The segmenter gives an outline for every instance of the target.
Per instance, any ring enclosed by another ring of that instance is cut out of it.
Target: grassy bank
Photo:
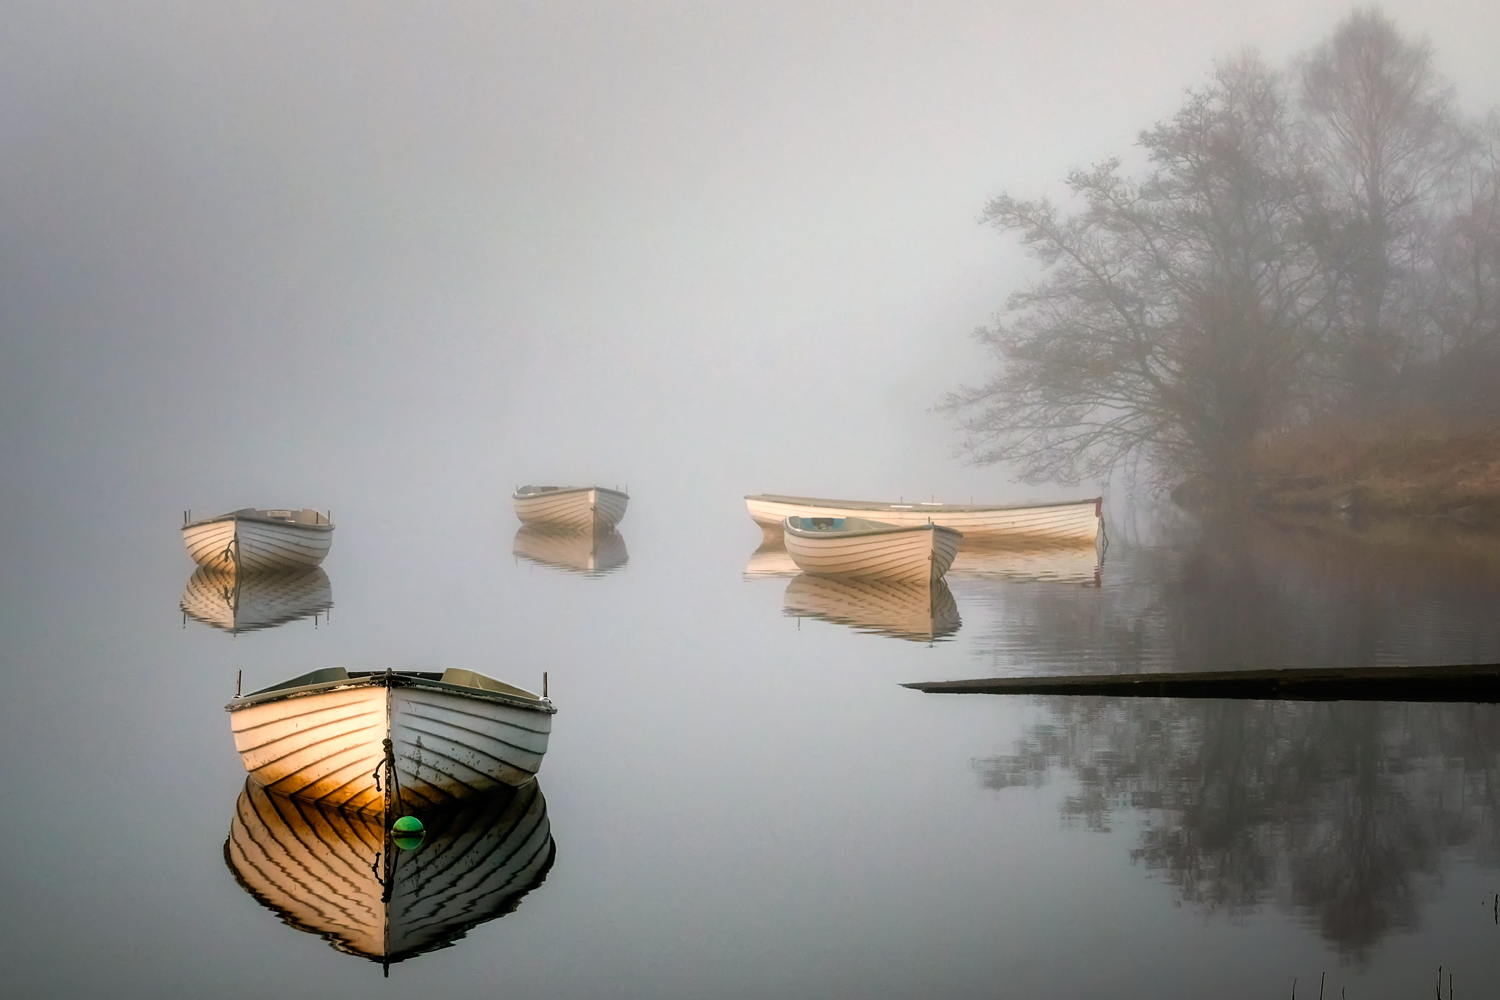
[[[1285,433],[1263,444],[1256,454],[1254,504],[1264,510],[1318,513],[1354,513],[1376,516],[1444,517],[1471,523],[1500,523],[1500,429],[1468,430],[1410,425],[1381,427],[1328,427]]]

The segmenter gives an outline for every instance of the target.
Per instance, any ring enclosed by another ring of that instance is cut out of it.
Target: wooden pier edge
[[[1220,699],[1330,701],[1335,700],[1500,703],[1500,664],[1464,665],[1137,673],[983,678],[964,680],[907,683],[902,686],[927,693],[1041,695],[1097,695],[1117,697],[1162,697]]]

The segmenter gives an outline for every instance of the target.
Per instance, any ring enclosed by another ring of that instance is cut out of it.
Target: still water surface
[[[417,522],[375,505],[344,510],[324,573],[292,587],[234,594],[192,570],[168,512],[105,511],[91,524],[41,519],[4,578],[1,738],[12,827],[3,871],[5,967],[18,991],[34,996],[235,996],[794,997],[1282,997],[1319,979],[1352,998],[1427,996],[1440,964],[1461,996],[1483,996],[1500,978],[1500,711],[1491,706],[921,696],[899,682],[1022,672],[1500,661],[1500,541],[1444,528],[1328,533],[1269,527],[1233,533],[1119,517],[1102,568],[1091,552],[970,553],[934,594],[808,580],[768,550],[733,496],[661,502],[639,491],[618,535],[577,547],[517,530],[502,499],[479,517]],[[333,663],[357,669],[466,667],[535,687],[546,670],[559,712],[538,786],[524,798],[444,819],[398,872],[374,866],[379,831],[270,804],[246,785],[223,710],[242,671],[246,691]],[[349,888],[340,932],[272,841],[317,827],[338,841]],[[385,877],[410,914],[408,947],[386,981],[360,935]],[[431,886],[453,858],[474,876],[447,911]]]

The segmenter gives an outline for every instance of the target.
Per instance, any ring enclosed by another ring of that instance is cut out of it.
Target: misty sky
[[[1351,7],[1341,0],[1279,0],[1262,4],[1078,2],[693,4],[59,3],[8,3],[0,36],[0,464],[0,499],[13,510],[84,509],[129,480],[169,511],[271,503],[341,508],[362,490],[420,499],[508,490],[519,481],[594,481],[662,494],[691,483],[727,497],[762,490],[879,497],[934,492],[951,500],[1055,495],[955,461],[950,421],[928,411],[942,391],[984,372],[968,336],[1026,273],[1018,251],[974,220],[991,195],[1042,193],[1071,167],[1127,150],[1136,131],[1171,113],[1217,57],[1254,45],[1276,64],[1325,36]],[[1500,3],[1386,3],[1404,32],[1427,33],[1469,112],[1500,102]]]

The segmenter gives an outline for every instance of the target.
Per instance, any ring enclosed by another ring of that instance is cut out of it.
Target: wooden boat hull
[[[784,545],[790,557],[802,571],[813,575],[837,578],[864,578],[923,581],[942,577],[958,552],[962,539],[960,532],[934,525],[925,524],[911,527],[888,526],[881,530],[833,533],[818,537],[795,533],[790,527],[784,531]]]
[[[1053,504],[1018,506],[987,506],[919,503],[895,504],[772,495],[754,495],[744,497],[751,517],[761,527],[768,541],[779,540],[785,517],[850,517],[867,518],[899,526],[913,526],[931,523],[960,531],[971,542],[1022,537],[1094,541],[1102,527],[1102,499],[1097,498]]]
[[[990,579],[1023,582],[1050,582],[1099,587],[1102,579],[1102,560],[1095,545],[1037,545],[1021,547],[972,547],[966,543],[958,554],[949,570],[949,576],[955,578]]]
[[[513,554],[538,564],[591,576],[601,576],[625,566],[629,558],[623,537],[613,529],[602,531],[568,531],[524,524],[516,533],[513,543]]]
[[[224,850],[225,862],[241,887],[293,928],[323,936],[335,949],[388,965],[453,944],[475,926],[514,912],[522,898],[545,880],[556,854],[545,803],[538,782],[423,816],[427,836],[416,850],[394,850],[386,838],[387,817],[343,812],[272,794],[248,780],[238,799]]]
[[[954,596],[942,579],[923,581],[851,579],[836,579],[800,574],[790,582],[784,595],[784,613],[789,616],[815,618],[847,626],[861,632],[921,642],[939,641],[957,632],[962,623]]]
[[[234,513],[193,522],[182,527],[183,539],[190,555],[198,565],[212,569],[254,573],[293,569],[311,569],[321,564],[331,548],[333,525],[325,521],[317,524],[267,518],[244,512]],[[316,514],[310,510],[299,514]]]
[[[629,497],[623,492],[596,486],[584,487],[523,487],[512,495],[516,513],[524,525],[545,526],[583,531],[604,531],[617,525],[625,515]]]
[[[331,584],[326,573],[320,568],[256,574],[216,570],[200,566],[188,580],[179,606],[186,615],[212,627],[235,633],[267,629],[324,613],[333,606]]]
[[[385,793],[376,774],[385,760],[383,740],[391,739],[401,799],[407,808],[435,807],[529,782],[541,767],[551,728],[552,703],[498,695],[407,674],[373,674],[316,684],[283,697],[269,690],[229,704],[236,747],[251,778],[273,792],[346,810],[377,811],[384,808]]]

